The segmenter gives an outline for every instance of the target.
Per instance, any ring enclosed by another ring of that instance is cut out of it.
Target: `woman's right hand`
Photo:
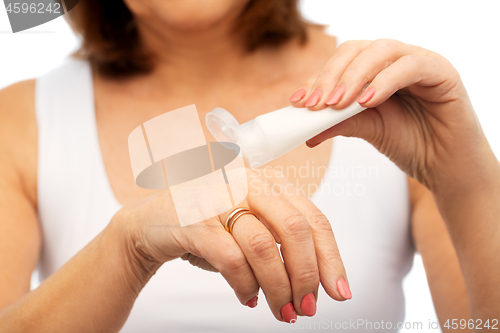
[[[315,314],[318,287],[320,281],[329,296],[340,301],[351,298],[345,271],[329,221],[314,204],[298,191],[279,171],[267,168],[265,172],[248,169],[249,189],[247,198],[237,206],[248,207],[255,215],[247,214],[239,218],[231,234],[225,230],[222,223],[229,212],[182,228],[178,222],[171,195],[169,190],[158,192],[132,205],[125,207],[114,217],[129,226],[131,247],[137,255],[133,260],[141,270],[156,269],[164,262],[181,257],[202,268],[220,272],[234,290],[241,303],[252,307],[256,305],[256,297],[261,287],[274,316],[279,320],[289,322],[295,320],[297,314],[311,316]],[[282,245],[279,250],[277,243]]]

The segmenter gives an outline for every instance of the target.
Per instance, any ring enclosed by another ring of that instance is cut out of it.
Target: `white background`
[[[500,22],[497,15],[500,11],[500,2],[493,0],[464,1],[452,0],[428,0],[410,1],[394,0],[376,1],[303,0],[301,6],[305,17],[311,21],[330,25],[327,32],[337,36],[339,40],[391,38],[418,45],[437,52],[448,58],[460,72],[476,111],[486,134],[496,154],[500,156],[500,133],[498,129],[500,93],[500,83],[497,78],[500,74],[500,48],[499,44]],[[36,77],[59,64],[78,45],[78,41],[62,17],[24,32],[12,34],[5,9],[0,5],[0,88],[20,80]],[[414,267],[405,281],[407,321],[422,321],[425,328],[429,320],[437,322],[420,257],[416,255]]]

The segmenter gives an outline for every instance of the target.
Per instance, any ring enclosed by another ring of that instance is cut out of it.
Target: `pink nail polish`
[[[306,93],[306,89],[305,88],[301,88],[295,92],[290,98],[289,101],[293,103],[301,100],[305,97]]]
[[[372,99],[375,93],[375,88],[371,87],[368,87],[359,97],[357,101],[359,104],[363,104],[366,103]]]
[[[338,86],[327,99],[325,102],[328,105],[333,105],[338,104],[341,100],[345,92],[345,88],[342,84],[341,86]]]
[[[320,88],[316,88],[306,101],[305,106],[307,107],[311,107],[317,105],[320,100],[322,95],[322,91]]]
[[[351,291],[350,290],[344,278],[340,278],[337,282],[337,288],[340,295],[342,297],[345,299],[351,299],[352,297]]]
[[[255,308],[257,306],[258,300],[258,296],[256,296],[254,297],[247,302],[246,305],[251,308]]]
[[[310,293],[305,296],[304,297],[301,302],[301,309],[304,314],[310,317],[315,315],[316,311],[316,301],[313,293]]]
[[[282,307],[281,310],[281,314],[284,321],[288,323],[291,323],[292,321],[297,319],[297,315],[294,309],[294,307],[292,303],[290,302]]]

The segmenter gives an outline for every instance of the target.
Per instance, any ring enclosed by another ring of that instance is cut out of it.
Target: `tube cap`
[[[264,133],[258,123],[258,119],[254,119],[240,125],[236,119],[227,111],[221,108],[215,108],[206,115],[205,119],[207,127],[218,142],[232,142],[239,146],[244,157],[247,158],[251,168],[256,168],[272,160],[276,157],[272,150]]]

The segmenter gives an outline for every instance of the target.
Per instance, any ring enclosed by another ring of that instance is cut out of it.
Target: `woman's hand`
[[[314,146],[327,139],[338,135],[359,137],[365,139],[393,161],[405,172],[430,188],[447,226],[456,250],[466,282],[472,317],[486,321],[497,317],[500,312],[500,293],[498,287],[498,278],[500,267],[498,258],[500,227],[497,220],[500,216],[500,166],[483,133],[463,84],[457,72],[448,61],[436,53],[414,46],[391,40],[353,41],[342,44],[317,76],[313,77],[289,99],[294,106],[320,110],[329,105],[335,109],[342,109],[356,101],[368,109],[309,140],[307,145]]]
[[[495,168],[495,160],[474,113],[471,103],[458,73],[445,58],[428,50],[393,40],[377,40],[373,41],[350,41],[342,44],[317,76],[312,77],[289,99],[294,106],[319,110],[329,106],[335,109],[342,109],[356,101],[368,109],[309,140],[307,145],[314,146],[327,139],[338,135],[359,137],[365,139],[393,161],[404,171],[424,184],[434,191],[446,188],[453,190],[479,188],[488,180],[483,167]]]
[[[161,263],[180,257],[199,267],[220,272],[234,290],[241,303],[252,307],[256,305],[255,297],[261,287],[276,319],[289,322],[295,319],[297,314],[311,316],[315,314],[318,287],[320,281],[326,292],[333,298],[340,301],[351,297],[344,268],[329,221],[314,204],[304,196],[278,171],[266,167],[265,172],[247,169],[249,189],[247,199],[237,206],[249,207],[256,217],[249,214],[241,216],[234,225],[232,235],[225,230],[222,223],[229,212],[189,226],[180,227],[169,190],[160,192],[120,211],[116,217],[129,226],[132,252],[137,254],[133,260],[140,269],[157,269]],[[279,250],[277,243],[282,244]],[[284,261],[280,258],[280,250]]]

